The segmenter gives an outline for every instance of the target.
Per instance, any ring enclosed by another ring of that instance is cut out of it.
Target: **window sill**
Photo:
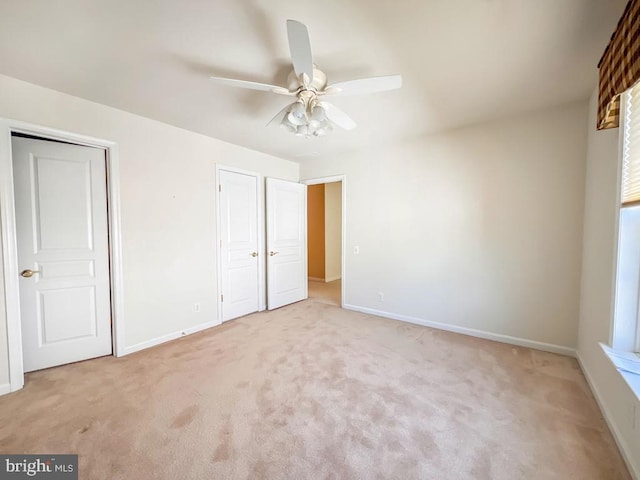
[[[640,356],[632,352],[625,352],[615,350],[602,343],[599,343],[606,355],[634,393],[637,399],[640,400]]]

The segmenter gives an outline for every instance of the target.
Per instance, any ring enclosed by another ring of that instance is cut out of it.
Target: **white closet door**
[[[258,311],[259,299],[259,272],[258,267],[259,257],[258,240],[257,177],[251,175],[219,170],[219,195],[221,235],[221,264],[222,284],[222,322]]]
[[[306,185],[270,178],[266,179],[267,235],[267,305],[270,310],[307,298],[307,210]]]
[[[105,150],[42,140],[14,137],[12,141],[18,256],[18,263],[21,276],[19,285],[24,363],[25,372],[110,354],[112,349]]]

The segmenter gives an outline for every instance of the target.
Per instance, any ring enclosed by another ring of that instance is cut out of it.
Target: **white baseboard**
[[[208,322],[191,327],[187,329],[168,334],[143,342],[130,346],[124,347],[123,355],[127,355],[139,351],[188,335],[222,324],[217,320],[214,321]]]
[[[314,277],[308,277],[309,282],[310,281],[317,282],[325,282],[325,280],[324,278]]]
[[[574,348],[531,340],[464,327],[426,320],[414,317],[392,313],[354,305],[344,304],[343,309],[351,310],[396,320],[407,322],[433,328],[490,340],[514,345],[536,349],[559,354],[575,357],[576,353]]]
[[[633,464],[632,460],[633,456],[629,453],[631,450],[624,440],[616,426],[612,421],[612,417],[603,400],[600,392],[583,362],[578,351],[576,355],[579,365],[583,373],[601,411],[608,427],[611,432],[615,442],[618,447],[630,473],[634,480],[640,480],[640,468]]]
[[[10,383],[6,383],[4,384],[0,384],[0,395],[4,395],[10,393],[12,391]]]
[[[324,280],[326,283],[341,279],[341,275],[336,275],[338,276],[329,277]]]

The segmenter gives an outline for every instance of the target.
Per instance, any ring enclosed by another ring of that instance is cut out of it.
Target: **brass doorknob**
[[[258,253],[256,252],[252,252],[250,255],[253,257],[257,257],[258,255]]]
[[[40,273],[40,271],[28,269],[24,269],[20,274],[21,276],[25,278],[29,278],[33,276],[34,274],[39,273]]]
[[[271,256],[277,255],[280,252],[274,251],[270,251],[269,254]]]

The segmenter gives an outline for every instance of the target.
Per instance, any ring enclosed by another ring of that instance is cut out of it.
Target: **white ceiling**
[[[154,0],[0,0],[0,73],[148,117],[277,156],[297,161],[312,156],[323,156],[496,118],[588,98],[597,83],[597,62],[628,0]],[[304,139],[265,124],[289,101],[288,97],[215,85],[208,78],[211,74],[284,85],[290,66],[285,21],[290,17],[308,25],[315,62],[328,76],[329,83],[374,75],[402,74],[404,82],[403,89],[366,96],[331,99],[358,123],[358,128],[350,132],[334,131],[329,137]]]

